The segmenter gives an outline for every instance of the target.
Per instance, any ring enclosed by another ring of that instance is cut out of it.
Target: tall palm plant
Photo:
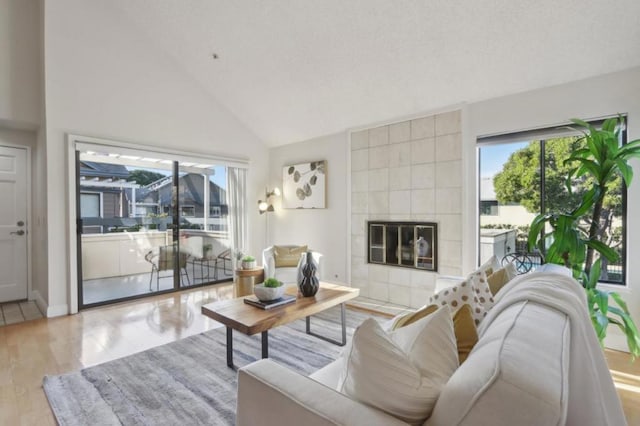
[[[587,293],[591,318],[597,334],[602,344],[610,323],[618,326],[626,335],[629,348],[633,356],[640,356],[640,336],[624,301],[618,293],[597,289],[596,285],[601,273],[602,257],[611,262],[617,261],[619,256],[616,251],[600,239],[601,221],[604,202],[614,180],[621,176],[627,186],[631,184],[633,172],[629,162],[632,158],[640,158],[640,140],[635,140],[624,145],[620,145],[620,133],[624,127],[624,119],[620,117],[606,120],[599,129],[584,121],[576,119],[571,120],[577,129],[583,133],[585,147],[574,151],[564,163],[575,165],[569,171],[566,182],[567,188],[571,192],[574,178],[581,178],[590,186],[579,206],[569,212],[551,212],[538,215],[532,222],[529,234],[529,247],[538,246],[542,252],[546,251],[545,262],[561,264],[571,269],[575,278],[583,284]],[[589,223],[588,230],[584,230],[578,225],[585,220]],[[594,261],[596,252],[600,254],[600,258]],[[547,223],[551,231],[545,232]],[[615,305],[609,303],[611,298]],[[552,242],[545,247],[547,241]]]

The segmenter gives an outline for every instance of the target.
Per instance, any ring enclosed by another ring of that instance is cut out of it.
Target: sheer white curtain
[[[243,168],[229,167],[227,169],[228,180],[228,194],[229,222],[230,228],[229,232],[232,252],[234,256],[232,256],[233,266],[235,271],[237,260],[235,254],[238,249],[246,250],[248,246],[247,235],[247,218],[248,214],[247,207],[247,169]]]

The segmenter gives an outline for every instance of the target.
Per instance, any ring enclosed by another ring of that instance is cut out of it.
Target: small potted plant
[[[262,283],[254,286],[254,293],[259,300],[264,301],[269,301],[277,299],[283,296],[285,289],[285,287],[282,282],[281,282],[275,278],[268,278]]]
[[[255,257],[254,257],[250,255],[246,255],[242,258],[242,262],[241,265],[243,269],[252,269],[256,268],[256,262]]]

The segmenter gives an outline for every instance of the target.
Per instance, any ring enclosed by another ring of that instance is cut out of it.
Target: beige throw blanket
[[[481,324],[478,331],[481,338],[488,325],[505,309],[516,302],[529,301],[548,306],[566,314],[570,319],[570,362],[568,382],[568,399],[566,409],[566,424],[578,426],[593,425],[627,425],[625,417],[600,345],[590,320],[586,302],[586,294],[578,282],[569,277],[554,273],[534,273],[517,277],[504,287],[496,296],[496,304]]]

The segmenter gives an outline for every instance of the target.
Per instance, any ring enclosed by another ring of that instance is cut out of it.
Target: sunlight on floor
[[[612,369],[611,372],[616,388],[631,392],[640,394],[640,376],[626,373],[618,371]]]

